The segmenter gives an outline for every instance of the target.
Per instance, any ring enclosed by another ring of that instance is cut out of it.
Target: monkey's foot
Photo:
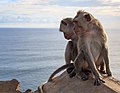
[[[75,74],[77,73],[73,72],[69,74],[69,77],[72,78],[77,75]]]
[[[112,75],[111,71],[107,71],[108,78],[110,76],[112,76]]]
[[[80,78],[84,81],[88,80],[88,76],[84,74],[84,75]]]
[[[106,82],[101,79],[96,79],[94,83],[94,86],[98,86],[101,85],[101,82],[104,83]]]
[[[108,73],[108,77],[112,76],[112,73]]]
[[[74,67],[70,67],[67,69],[67,73],[70,74],[74,69]]]
[[[84,81],[88,80],[89,78],[88,74],[87,76],[86,73],[82,73],[84,72],[80,73],[76,76],[79,78],[83,80]]]

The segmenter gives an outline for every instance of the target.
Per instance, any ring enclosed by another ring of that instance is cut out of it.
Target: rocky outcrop
[[[120,82],[111,77],[109,78],[104,77],[104,79],[102,79],[106,82],[105,83],[100,85],[101,86],[95,86],[93,85],[94,79],[92,78],[88,79],[90,80],[84,81],[83,81],[77,77],[75,77],[71,79],[69,77],[67,73],[65,72],[63,73],[59,76],[55,78],[54,78],[52,82],[48,82],[43,85],[42,88],[44,92],[45,93],[120,93]],[[39,85],[39,91],[40,89],[41,85],[40,87]]]
[[[33,92],[32,91],[31,89],[28,89],[24,92],[20,92],[20,83],[15,79],[14,79],[10,81],[0,81],[0,93],[120,93],[120,82],[117,80],[111,77],[108,77],[110,78],[104,76],[104,79],[102,79],[106,82],[104,83],[103,83],[99,86],[94,86],[93,84],[94,80],[91,76],[88,81],[83,81],[77,77],[77,76],[71,79],[69,77],[67,73],[65,72],[64,72],[59,76],[55,77],[52,82],[47,82],[37,88],[39,89]],[[43,91],[40,90],[42,89]]]
[[[15,79],[14,79],[10,81],[0,81],[0,93],[20,93],[20,83]]]

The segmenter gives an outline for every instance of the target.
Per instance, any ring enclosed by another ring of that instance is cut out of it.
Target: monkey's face
[[[71,18],[66,18],[61,21],[59,30],[62,32],[63,32],[65,39],[67,39],[67,40],[75,38],[76,36],[73,31],[74,30],[74,26],[73,19]]]
[[[80,28],[82,28],[82,30],[87,31],[88,29],[88,24],[91,22],[92,18],[91,14],[90,14],[87,12],[82,11],[78,11],[76,16],[74,17],[73,22]]]
[[[78,36],[80,35],[84,32],[83,28],[76,23],[74,23],[74,31],[73,29],[74,33]]]

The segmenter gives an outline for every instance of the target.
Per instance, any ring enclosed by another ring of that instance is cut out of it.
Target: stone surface
[[[99,86],[95,86],[93,85],[94,81],[94,79],[93,78],[89,78],[89,80],[85,81],[83,81],[77,77],[77,76],[71,79],[68,75],[67,72],[63,72],[60,76],[55,77],[52,82],[45,82],[47,83],[43,84],[42,89],[43,87],[43,92],[40,91],[40,87],[42,86],[40,86],[37,88],[39,89],[33,92],[32,91],[31,89],[28,89],[24,92],[20,92],[20,83],[15,79],[8,81],[0,81],[0,93],[120,93],[120,81],[117,80],[111,77],[107,78],[105,76],[103,80],[106,82],[104,83],[103,83]]]
[[[20,83],[15,79],[8,81],[0,81],[0,93],[21,93],[19,92],[20,90]]]
[[[107,78],[109,77],[104,77],[104,79],[105,83],[103,83],[99,86],[94,86],[94,79],[92,78],[88,79],[90,80],[84,81],[83,81],[77,77],[75,77],[71,79],[69,77],[67,73],[65,72],[63,73],[59,76],[55,78],[54,78],[52,82],[49,82],[45,83],[43,87],[44,93],[120,93],[120,82],[111,77]],[[40,90],[40,85],[39,88]]]

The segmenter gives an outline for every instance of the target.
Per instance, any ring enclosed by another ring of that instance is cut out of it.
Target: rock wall
[[[0,81],[0,93],[20,93],[20,83],[15,79],[14,79],[10,81]]]

